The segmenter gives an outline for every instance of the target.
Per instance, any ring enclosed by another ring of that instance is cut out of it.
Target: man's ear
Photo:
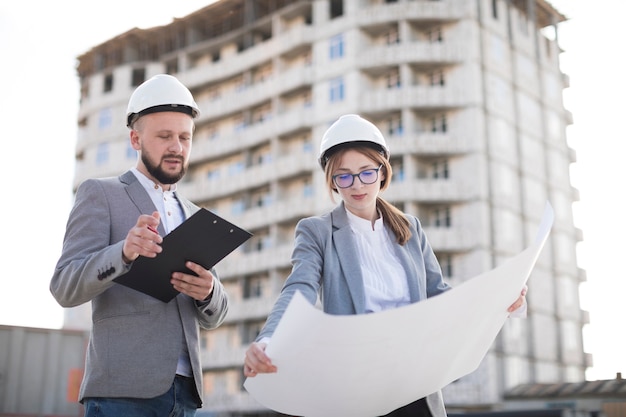
[[[140,150],[141,148],[139,135],[137,131],[133,129],[130,132],[130,142],[132,147],[136,150]]]

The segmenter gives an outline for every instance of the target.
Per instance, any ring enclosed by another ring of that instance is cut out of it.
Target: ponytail
[[[407,217],[403,212],[393,205],[380,197],[377,197],[376,207],[381,212],[385,223],[390,227],[396,238],[396,242],[401,245],[406,244],[411,237],[410,223]]]

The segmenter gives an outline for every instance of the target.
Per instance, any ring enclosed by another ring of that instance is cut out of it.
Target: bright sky
[[[134,27],[150,27],[169,23],[173,17],[181,17],[208,4],[209,0],[116,0],[87,2],[79,0],[0,2],[0,112],[3,122],[2,131],[5,142],[17,148],[5,158],[6,173],[18,173],[17,180],[5,188],[5,203],[0,205],[0,218],[5,218],[4,245],[1,262],[4,272],[0,278],[0,324],[52,328],[62,327],[63,311],[48,292],[49,280],[60,253],[65,225],[72,201],[71,190],[79,92],[75,58],[92,47]],[[583,232],[584,240],[578,247],[578,265],[587,271],[587,281],[580,286],[582,308],[590,312],[591,323],[583,329],[585,351],[594,355],[594,367],[587,371],[588,380],[615,378],[615,372],[626,372],[626,333],[622,330],[626,319],[626,308],[620,307],[626,290],[626,279],[619,240],[626,237],[626,211],[621,192],[626,174],[626,143],[622,126],[626,85],[623,81],[626,65],[620,52],[626,31],[622,18],[626,13],[626,3],[622,0],[551,0],[571,20],[560,27],[560,43],[565,51],[562,55],[562,68],[570,77],[571,87],[564,92],[566,106],[574,115],[574,124],[567,129],[568,141],[577,154],[577,161],[571,170],[573,184],[580,192],[580,201],[574,205],[576,224]]]

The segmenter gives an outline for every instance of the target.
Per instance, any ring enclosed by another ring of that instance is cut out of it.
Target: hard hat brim
[[[136,120],[145,115],[160,112],[178,112],[186,114],[193,118],[197,117],[198,111],[189,106],[183,105],[171,104],[169,105],[160,105],[151,107],[143,110],[138,113],[132,113],[128,116],[127,125],[130,127]]]
[[[322,168],[325,169],[326,164],[329,158],[334,154],[342,149],[346,149],[360,147],[368,147],[378,152],[387,159],[389,159],[389,151],[379,144],[369,141],[362,140],[364,141],[353,141],[341,143],[333,146],[325,151],[323,155],[319,158],[319,162]]]

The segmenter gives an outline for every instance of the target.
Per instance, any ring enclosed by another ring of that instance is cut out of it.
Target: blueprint
[[[244,387],[259,403],[275,411],[294,416],[319,417],[339,416],[346,417],[380,416],[440,389],[477,369],[509,315],[507,308],[517,299],[531,272],[549,234],[554,218],[552,207],[547,203],[535,242],[525,250],[492,270],[474,277],[438,296],[400,308],[364,315],[340,316],[326,314],[311,304],[299,293],[295,294],[274,333],[266,352],[278,369],[276,373],[259,375],[245,380]]]

